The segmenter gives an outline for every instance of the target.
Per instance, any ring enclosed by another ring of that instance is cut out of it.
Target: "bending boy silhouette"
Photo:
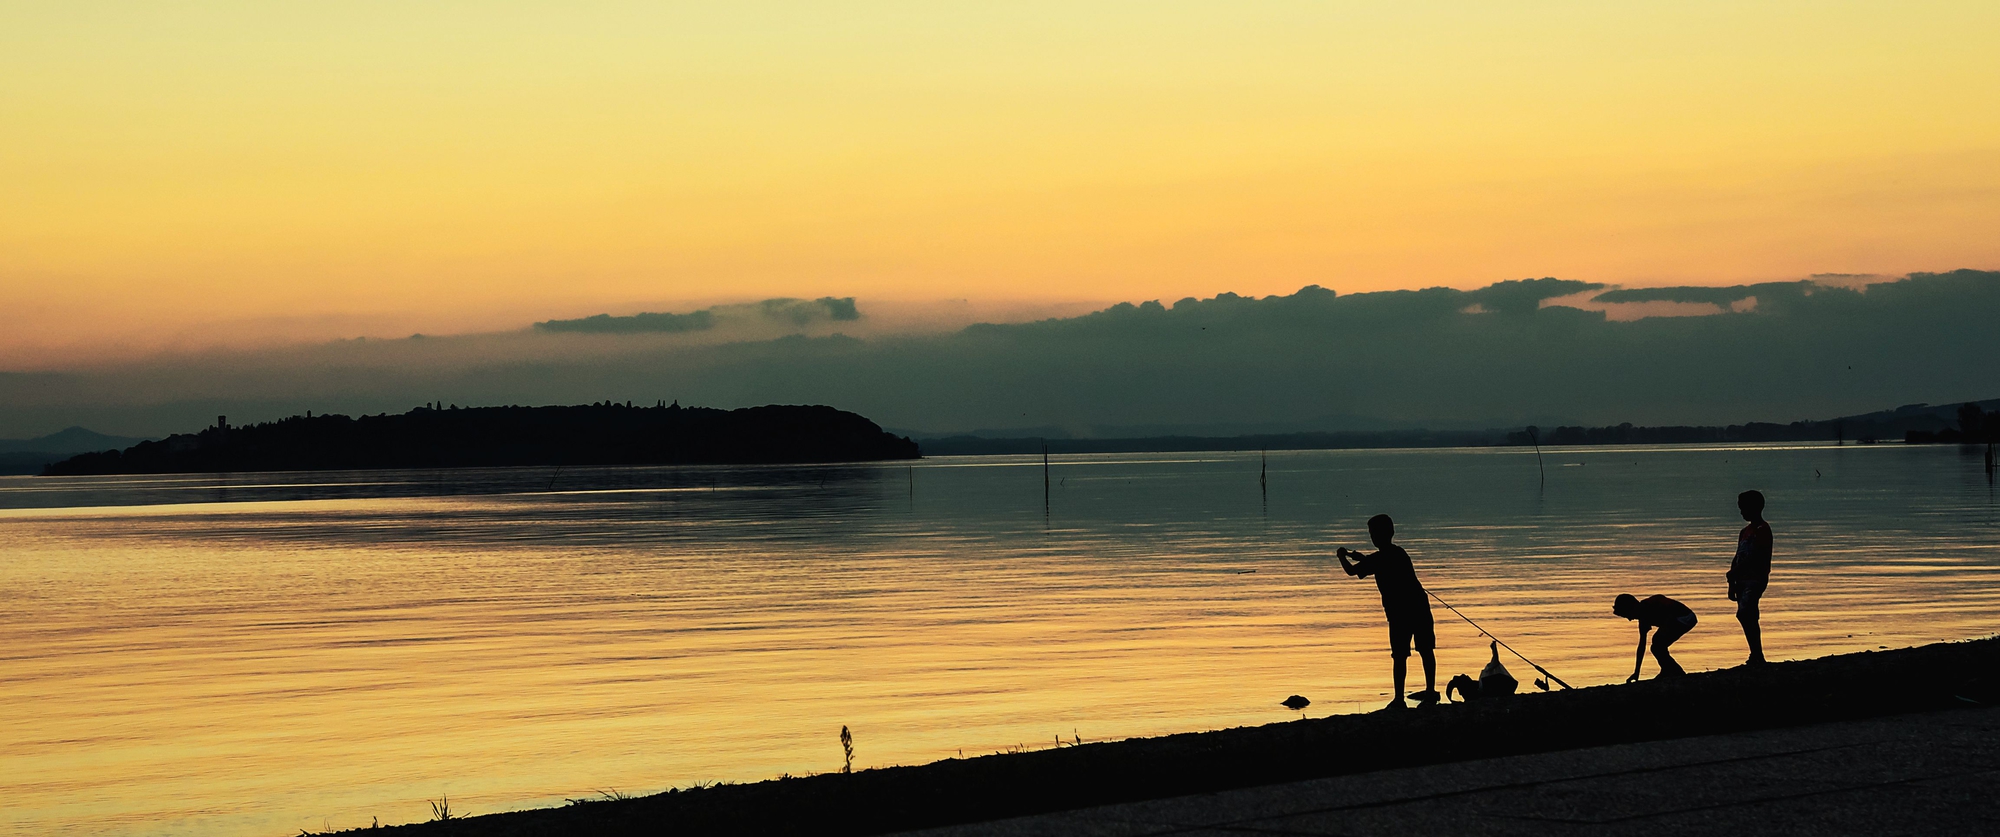
[[[1761,642],[1760,600],[1767,587],[1772,556],[1772,531],[1763,517],[1765,499],[1760,491],[1750,490],[1740,494],[1738,498],[1739,511],[1748,524],[1740,531],[1736,552],[1727,575],[1729,599],[1738,603],[1736,617],[1741,624],[1750,652],[1746,666],[1766,663]]]
[[[1386,708],[1403,709],[1407,659],[1413,644],[1423,661],[1426,690],[1409,696],[1423,705],[1435,704],[1439,698],[1435,688],[1434,627],[1426,592],[1416,576],[1411,559],[1406,551],[1392,542],[1394,531],[1392,518],[1380,513],[1367,522],[1371,540],[1378,550],[1370,556],[1341,547],[1335,552],[1347,575],[1359,578],[1374,576],[1389,625],[1393,666],[1394,696]]]
[[[1614,601],[1613,614],[1639,622],[1639,638],[1633,673],[1626,682],[1635,682],[1639,677],[1647,647],[1647,633],[1657,627],[1658,631],[1653,637],[1652,652],[1659,665],[1660,671],[1656,677],[1670,677],[1685,674],[1685,670],[1670,655],[1669,646],[1693,628],[1697,621],[1695,614],[1682,603],[1662,595],[1651,596],[1642,601],[1629,594],[1620,594]]]

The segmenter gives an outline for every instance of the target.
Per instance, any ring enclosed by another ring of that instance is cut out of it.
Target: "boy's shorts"
[[[1737,610],[1736,614],[1739,619],[1747,618],[1754,619],[1760,617],[1760,601],[1763,590],[1759,590],[1753,594],[1747,594],[1739,593],[1737,601]]]
[[[1427,611],[1420,614],[1412,614],[1400,619],[1390,619],[1389,628],[1392,656],[1399,658],[1409,657],[1413,645],[1417,651],[1430,651],[1434,649],[1435,643],[1433,620]]]
[[[1679,616],[1666,624],[1659,626],[1653,637],[1652,647],[1656,652],[1667,647],[1692,630],[1698,622],[1696,615],[1690,612]]]

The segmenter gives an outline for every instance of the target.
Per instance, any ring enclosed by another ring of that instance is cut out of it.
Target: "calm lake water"
[[[429,819],[428,802],[448,794],[453,812],[486,813],[597,795],[840,769],[839,728],[853,729],[857,768],[1154,734],[1291,720],[1280,699],[1304,693],[1313,716],[1379,708],[1388,693],[1387,635],[1372,582],[1348,580],[1329,555],[1334,545],[1366,546],[1365,517],[1387,511],[1430,588],[1575,686],[1621,681],[1629,672],[1637,630],[1608,611],[1615,593],[1667,593],[1693,606],[1702,622],[1676,649],[1691,671],[1737,665],[1746,654],[1722,580],[1739,526],[1733,496],[1751,486],[1766,491],[1778,549],[1764,618],[1770,656],[1781,659],[1983,636],[2000,631],[2000,503],[1975,451],[1880,446],[1549,449],[1541,488],[1534,451],[1517,449],[1272,452],[1265,493],[1257,453],[1058,456],[1046,510],[1039,458],[939,458],[913,464],[768,468],[535,469],[0,480],[0,820],[21,833],[268,835]],[[1476,631],[1437,608],[1440,679],[1484,665],[1488,648]]]

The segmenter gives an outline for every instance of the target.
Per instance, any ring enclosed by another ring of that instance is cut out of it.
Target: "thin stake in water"
[[[1537,456],[1538,472],[1540,476],[1540,485],[1545,488],[1546,482],[1546,474],[1541,453],[1539,449],[1538,434],[1538,428],[1535,426],[1527,426],[1526,432],[1534,446]]]

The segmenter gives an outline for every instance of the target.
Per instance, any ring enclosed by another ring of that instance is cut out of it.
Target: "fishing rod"
[[[1558,685],[1565,689],[1574,688],[1497,637],[1432,591],[1426,589],[1427,593],[1440,604],[1499,645],[1505,648],[1546,678],[1548,682]]]

